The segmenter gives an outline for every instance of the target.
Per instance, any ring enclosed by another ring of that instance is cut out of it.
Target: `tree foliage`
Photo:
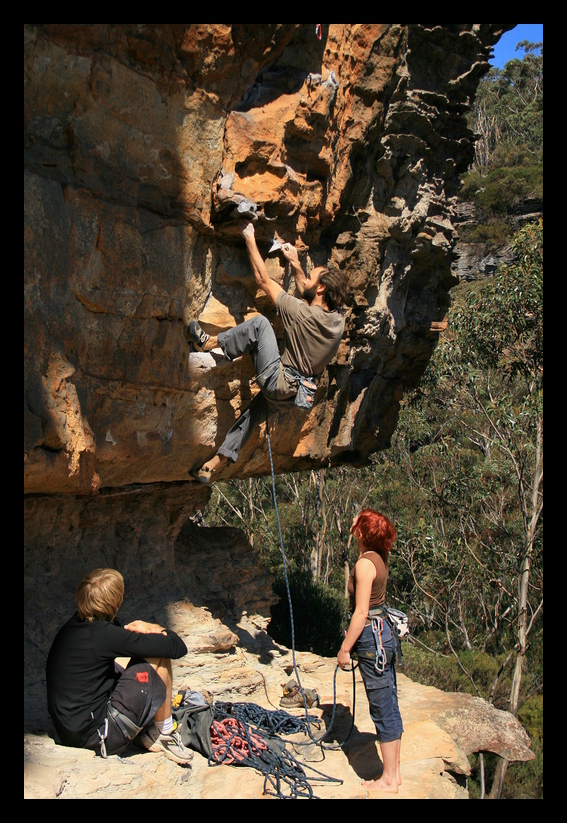
[[[502,71],[493,67],[479,85],[469,117],[469,125],[476,135],[474,164],[463,177],[460,198],[475,205],[475,222],[460,227],[459,233],[462,242],[481,243],[497,246],[508,239],[516,229],[515,216],[528,209],[536,211],[543,205],[543,44],[524,41],[517,45],[517,50],[524,51],[523,59],[513,59],[506,64]]]
[[[543,163],[543,43],[530,43],[522,40],[515,49],[524,51],[524,59],[514,59],[506,63],[504,69],[491,68],[488,74],[479,85],[469,120],[471,126],[478,137],[475,147],[475,168],[483,174],[493,168],[514,165],[510,158],[518,159],[524,155],[537,163]]]

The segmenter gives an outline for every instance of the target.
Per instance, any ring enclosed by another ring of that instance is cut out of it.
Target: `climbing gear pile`
[[[291,734],[305,730],[305,721],[282,712],[271,712],[253,704],[215,703],[214,708],[214,719],[211,729],[212,753],[208,761],[211,766],[222,764],[240,765],[254,768],[264,775],[264,793],[281,799],[290,798],[316,798],[307,776],[306,768],[314,774],[310,779],[322,782],[342,783],[342,780],[326,776],[312,767],[301,763],[288,751],[284,743],[277,738],[277,734]]]

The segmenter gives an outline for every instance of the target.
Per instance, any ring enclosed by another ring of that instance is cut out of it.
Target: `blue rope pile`
[[[254,703],[229,703],[217,702],[214,708],[225,715],[232,715],[242,722],[250,724],[260,730],[272,735],[289,735],[308,732],[309,723],[313,722],[320,726],[320,719],[314,716],[300,717],[293,716],[283,710],[268,710]]]
[[[291,734],[306,729],[306,719],[293,717],[282,711],[269,711],[253,704],[214,703],[214,718],[219,727],[227,719],[235,719],[238,723],[237,728],[233,727],[227,731],[227,737],[209,758],[209,765],[227,764],[248,766],[254,768],[264,775],[264,794],[271,795],[279,799],[316,799],[306,773],[306,768],[313,772],[316,780],[323,782],[343,783],[340,779],[329,777],[309,766],[299,763],[295,757],[288,752],[284,744],[275,739],[275,735],[284,733]],[[258,723],[264,734],[254,731],[250,727],[249,722]]]

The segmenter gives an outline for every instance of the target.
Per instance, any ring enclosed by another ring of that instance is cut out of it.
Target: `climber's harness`
[[[376,647],[376,652],[356,651],[350,655],[354,658],[374,660],[375,669],[378,674],[384,673],[386,664],[390,665],[397,655],[400,665],[402,660],[402,651],[399,639],[408,633],[408,619],[406,614],[384,605],[370,609],[368,615]],[[391,652],[383,649],[382,638],[383,620],[387,621],[391,630],[394,648]]]
[[[307,410],[311,410],[314,404],[315,396],[317,385],[313,377],[307,377],[291,367],[287,366],[284,369],[284,373],[289,382],[293,384],[298,388],[294,400],[294,404],[299,408]],[[259,374],[250,380],[251,384],[256,383],[262,389],[266,386],[267,382],[280,367],[280,361],[276,361]]]
[[[107,704],[107,715],[103,724],[97,731],[100,742],[100,753],[103,758],[107,758],[106,743],[109,727],[109,718],[113,721],[123,734],[125,739],[128,743],[132,740],[142,731],[142,727],[137,726],[130,718],[120,712],[109,702]]]
[[[279,370],[280,365],[280,361],[278,360],[269,366],[262,372],[251,379],[250,382],[251,385],[255,383],[262,389],[264,388],[267,383],[269,379],[275,372]]]

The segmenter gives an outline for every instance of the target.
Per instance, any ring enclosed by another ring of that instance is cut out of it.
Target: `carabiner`
[[[376,648],[376,660],[374,668],[377,673],[381,675],[384,672],[387,660],[382,643],[382,636],[383,623],[382,618],[372,616],[371,619],[372,630]]]

